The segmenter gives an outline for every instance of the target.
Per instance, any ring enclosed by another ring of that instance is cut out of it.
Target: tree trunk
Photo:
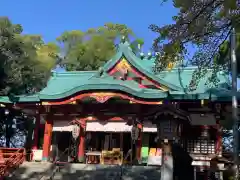
[[[10,147],[10,143],[12,135],[12,131],[11,127],[12,129],[12,124],[6,124],[6,133],[5,131],[6,135],[5,133],[6,147],[9,148]],[[9,121],[8,119],[7,121]]]
[[[32,119],[28,119],[27,121],[28,121],[27,136],[25,144],[26,154],[27,152],[26,156],[26,160],[29,161],[31,160],[31,156],[29,155],[31,155],[31,151],[33,142],[33,135],[34,127],[34,123]]]
[[[6,138],[5,136],[6,143],[6,147],[9,148],[10,146],[10,140],[11,138],[8,125],[5,126],[7,126],[6,129],[6,136],[5,134]]]

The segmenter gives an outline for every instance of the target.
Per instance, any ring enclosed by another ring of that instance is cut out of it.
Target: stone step
[[[130,180],[134,179],[139,180],[160,180],[161,175],[160,173],[160,169],[155,167],[133,166],[119,167],[121,166],[111,166],[97,165],[99,166],[91,165],[71,164],[68,166],[66,166],[56,173],[53,179],[56,180],[88,180]],[[122,173],[122,177],[121,179],[121,175]]]
[[[23,164],[19,166],[19,168],[14,171],[7,177],[5,178],[8,180],[39,180],[43,177],[47,175],[52,171],[53,165],[52,163],[34,162],[24,162]]]
[[[56,172],[53,178],[55,180],[130,180],[134,179],[139,180],[160,180],[161,175],[160,174],[160,169],[156,167],[147,166],[122,166],[100,165],[96,165],[74,164],[67,164],[61,167],[60,167],[58,172]],[[48,177],[49,178],[53,171],[53,164],[49,163],[31,162],[25,162],[6,179],[11,180],[39,180],[44,177]]]

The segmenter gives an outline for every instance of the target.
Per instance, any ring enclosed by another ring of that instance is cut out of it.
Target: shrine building
[[[192,76],[197,67],[183,67],[175,66],[157,74],[153,72],[155,56],[141,57],[134,53],[126,41],[118,45],[117,52],[108,62],[97,71],[84,71],[54,72],[43,90],[33,95],[25,95],[17,96],[14,101],[6,97],[0,97],[0,102],[8,107],[17,107],[26,113],[35,117],[33,141],[32,147],[33,155],[33,161],[51,161],[59,157],[59,161],[102,164],[150,164],[149,156],[164,157],[164,154],[180,157],[176,154],[184,152],[191,160],[191,165],[195,167],[197,172],[210,167],[211,157],[215,155],[221,157],[222,147],[221,127],[219,123],[221,119],[221,113],[224,107],[231,104],[231,92],[229,88],[228,75],[223,72],[216,74],[219,80],[216,86],[210,86],[207,82],[212,73],[211,69],[207,70],[205,76],[199,80],[198,86],[191,82]],[[218,169],[220,170],[224,165],[219,162]],[[189,160],[182,158],[181,162]],[[175,146],[179,149],[174,150]]]

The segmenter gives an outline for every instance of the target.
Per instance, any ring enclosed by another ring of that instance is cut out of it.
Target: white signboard
[[[102,124],[99,122],[87,122],[86,127],[86,131],[91,132],[100,132],[98,131],[107,132],[131,132],[132,126],[127,125],[125,122],[107,122],[106,124]]]
[[[149,165],[153,165],[160,166],[162,165],[162,156],[148,156],[148,160],[147,164]]]
[[[42,150],[32,150],[33,154],[32,160],[35,161],[42,161]]]

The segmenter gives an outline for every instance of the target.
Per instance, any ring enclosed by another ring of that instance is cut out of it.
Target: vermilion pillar
[[[34,136],[33,145],[32,149],[38,149],[39,136],[40,122],[40,114],[38,113],[35,118],[36,118],[35,121]]]
[[[137,126],[139,129],[139,135],[138,139],[136,143],[136,156],[138,161],[142,160],[141,159],[141,155],[142,141],[142,132],[143,128],[141,124],[138,124]]]
[[[53,119],[49,116],[48,115],[45,123],[44,137],[43,148],[43,153],[42,160],[44,161],[48,161],[49,159],[50,151],[51,141],[52,135],[53,123]]]
[[[216,125],[215,127],[217,131],[216,136],[216,142],[215,146],[216,154],[221,157],[222,155],[222,131],[221,133],[222,129],[220,124],[221,112],[221,105],[219,104],[215,104],[215,108],[216,112],[215,116],[216,120]]]
[[[215,147],[216,150],[216,154],[221,157],[222,155],[222,137],[221,126],[218,118],[216,122],[217,123],[216,127],[217,131],[216,136],[216,147],[215,145],[216,149]]]
[[[80,130],[79,141],[80,139],[78,150],[78,161],[82,163],[85,161],[85,135],[86,121],[84,120],[80,120]]]

